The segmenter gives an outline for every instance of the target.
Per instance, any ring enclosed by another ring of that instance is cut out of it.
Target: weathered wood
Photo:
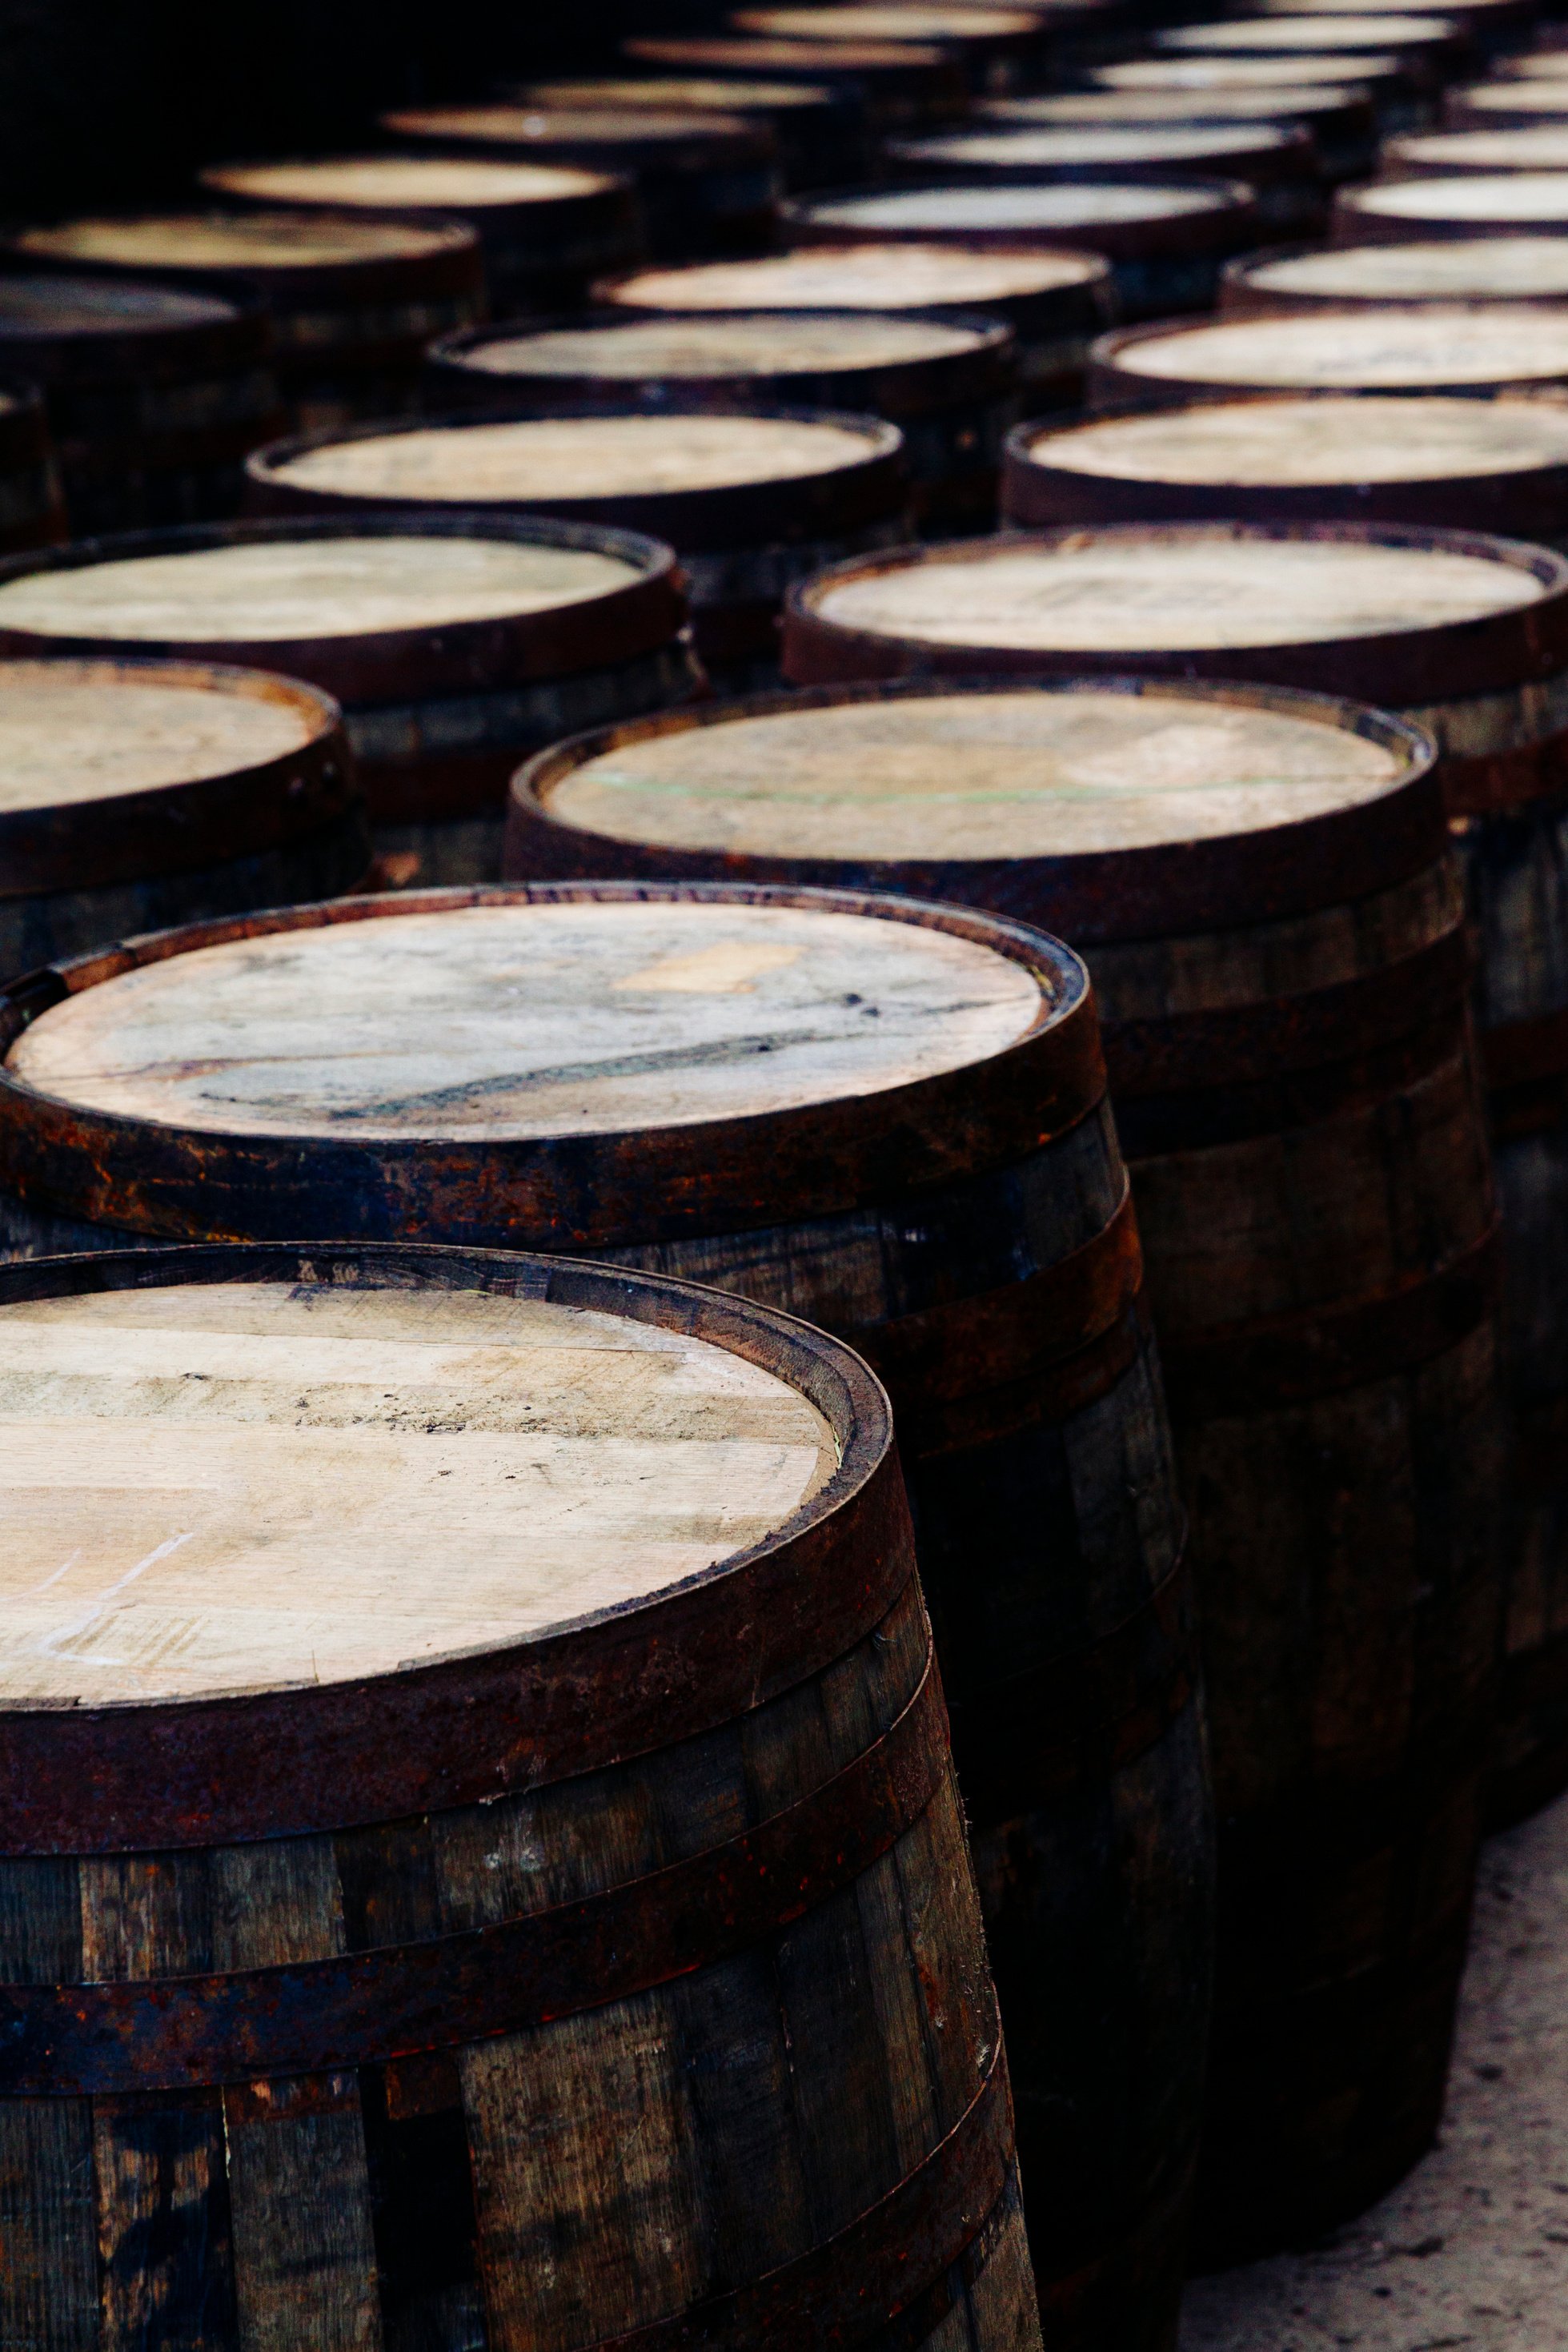
[[[268,307],[273,362],[294,429],[405,410],[415,403],[423,347],[434,337],[475,321],[482,315],[485,274],[477,238],[462,224],[377,220],[362,215],[277,211],[246,214],[212,212],[133,217],[100,216],[22,229],[4,240],[9,258],[27,268],[69,268],[96,279],[110,272],[194,284],[219,271],[255,289]]]
[[[980,184],[1068,184],[1094,173],[1113,173],[1123,180],[1161,182],[1188,171],[1244,182],[1253,194],[1259,222],[1273,229],[1305,233],[1321,226],[1326,216],[1324,188],[1311,135],[1301,127],[1268,125],[1001,125],[887,142],[884,149],[896,176]]]
[[[1568,238],[1502,236],[1449,241],[1426,239],[1417,234],[1408,241],[1334,247],[1288,247],[1239,258],[1226,266],[1220,283],[1219,310],[1291,310],[1365,303],[1459,301],[1466,303],[1561,303],[1568,294]]]
[[[434,345],[428,362],[433,406],[517,414],[517,408],[572,415],[586,407],[618,408],[627,402],[706,401],[718,406],[764,404],[877,415],[898,425],[904,438],[915,519],[937,535],[991,527],[1002,441],[1020,410],[1014,332],[1005,322],[959,311],[887,313],[825,309],[667,314],[631,320],[612,310],[524,326],[474,331]]]
[[[636,887],[422,899],[401,917],[365,900],[355,919],[245,926],[81,990],[15,1036],[8,1102],[42,1102],[58,1081],[78,1120],[131,1119],[139,1138],[191,1137],[201,1177],[117,1160],[130,1184],[89,1198],[94,1152],[70,1148],[69,1199],[7,1157],[11,1247],[47,1245],[52,1215],[325,1232],[441,1228],[515,1244],[533,1236],[735,1290],[853,1337],[894,1391],[1006,2015],[1021,2054],[1020,2134],[1034,2249],[1061,2344],[1164,2346],[1173,2326],[1201,2078],[1207,1992],[1207,1835],[1194,1666],[1158,1376],[1138,1307],[1135,1253],[1080,970],[1055,943],[989,920],[891,901]],[[766,2196],[715,2182],[703,2191],[737,2253],[763,2207],[782,2230],[799,2200],[826,2227],[835,2137],[867,2131],[866,2166],[891,2165],[918,2135],[923,2067],[936,2063],[954,2098],[944,1917],[953,1882],[937,1856],[821,1918],[820,1960],[793,1950],[794,2033],[825,2056],[810,2147],[781,2151],[766,2102],[775,2041],[747,2063],[748,2132],[765,2132]],[[513,2294],[537,2310],[537,2214],[525,2175],[581,2126],[541,2105],[539,2144],[493,2146],[479,2187],[517,2232]],[[917,2001],[881,1990],[855,1955],[879,1918],[902,1909],[933,1946]],[[641,2029],[614,2063],[635,2095],[663,2101],[667,2059]],[[757,1998],[741,1984],[728,2030],[750,2048]],[[533,1492],[519,1495],[536,1549],[549,1538]]]
[[[761,77],[824,85],[863,102],[870,122],[890,127],[896,123],[946,120],[965,113],[968,95],[961,64],[939,47],[909,41],[858,42],[679,35],[639,35],[622,43],[622,55],[636,64],[741,79]]]
[[[1171,1392],[1204,1630],[1220,1838],[1220,1970],[1198,2235],[1209,2258],[1239,2258],[1360,2210],[1410,2166],[1437,2127],[1491,1727],[1506,1491],[1490,1286],[1496,1217],[1467,1021],[1464,909],[1427,746],[1375,714],[1228,688],[1075,686],[871,690],[547,754],[517,790],[511,865],[865,882],[1019,912],[1082,943],[1107,1016],[1107,1056],[1150,1257],[1151,1295]],[[1124,587],[1129,634],[1151,615]]]
[[[465,221],[480,240],[490,309],[498,315],[576,302],[595,274],[635,261],[642,249],[642,226],[630,181],[570,165],[501,161],[484,157],[376,154],[208,166],[200,175],[202,185],[227,203],[275,210],[279,206]]]
[[[1276,124],[1309,132],[1322,177],[1331,183],[1369,175],[1376,155],[1377,117],[1369,93],[1361,86],[1335,87],[1325,74],[1321,84],[1294,87],[1221,87],[1204,89],[1123,87],[1113,84],[1045,95],[983,101],[975,110],[980,119],[998,123],[1071,129],[1111,128],[1164,130],[1186,125]]]
[[[204,664],[127,660],[17,660],[0,664],[0,970],[10,975],[132,931],[301,898],[330,897],[361,880],[369,861],[369,841],[340,712],[328,698],[302,685]]]
[[[0,1739],[34,1751],[0,1869],[0,1944],[10,2013],[57,2019],[5,2056],[5,2314],[19,2344],[78,2352],[139,2340],[234,2352],[314,2344],[342,2352],[587,2347],[638,2327],[698,2327],[710,2343],[917,2348],[962,2312],[962,2352],[1038,2352],[1040,2337],[1017,2199],[1006,2077],[884,1398],[848,1351],[758,1308],[629,1273],[513,1256],[291,1246],[11,1269],[0,1281],[4,1468],[30,1559],[82,1538],[11,1654]],[[39,1669],[81,1704],[30,1712],[16,1701]],[[671,1873],[696,1886],[721,1868],[726,1891],[658,1908]],[[78,1739],[95,1745],[94,1808],[79,1804]],[[554,1503],[560,1541],[536,1542],[541,1503]],[[269,1484],[242,1465],[281,1444]],[[171,1607],[182,1637],[144,1637]]]
[[[557,516],[573,522],[651,532],[675,548],[691,605],[695,642],[705,664],[721,685],[777,678],[779,607],[787,586],[844,551],[899,544],[912,534],[903,437],[895,426],[857,415],[751,407],[740,415],[686,400],[637,401],[629,395],[617,412],[492,420],[451,416],[423,426],[315,436],[275,446],[250,462],[251,503],[260,512],[361,518],[393,508],[424,516]]]
[[[871,158],[864,105],[856,92],[822,84],[771,79],[668,74],[657,77],[597,77],[586,79],[535,81],[505,90],[508,99],[530,107],[715,113],[766,122],[778,142],[786,186],[805,187],[835,184],[867,174]]]
[[[701,684],[682,632],[686,610],[669,550],[640,535],[504,518],[376,515],[350,522],[248,523],[136,536],[63,551],[57,567],[0,566],[0,649],[8,654],[148,654],[243,663],[309,681],[339,700],[381,855],[413,863],[426,881],[481,879],[497,873],[505,784],[521,757],[564,731],[681,700]],[[192,915],[334,894],[361,876],[369,856],[361,829],[350,866],[227,885],[204,884],[208,894],[98,902],[82,919],[36,936],[31,962]],[[176,872],[195,863],[188,827],[172,861]],[[149,877],[160,870],[149,841],[142,860]]]
[[[754,120],[692,112],[584,108],[538,109],[525,104],[398,109],[381,117],[381,129],[417,152],[571,163],[630,177],[635,184],[649,246],[653,255],[684,259],[697,254],[759,250],[772,243],[781,180],[779,144],[769,126]]]
[[[1331,225],[1335,241],[1342,244],[1503,236],[1562,236],[1568,232],[1568,172],[1521,171],[1497,173],[1440,173],[1338,191]]]

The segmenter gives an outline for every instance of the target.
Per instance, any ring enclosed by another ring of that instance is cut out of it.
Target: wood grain
[[[1027,444],[1027,456],[1043,466],[1115,481],[1246,487],[1354,485],[1376,482],[1431,483],[1437,496],[1445,478],[1497,478],[1568,464],[1568,413],[1519,400],[1481,401],[1428,394],[1418,398],[1390,394],[1375,400],[1321,397],[1251,403],[1224,401],[1140,417],[1123,416],[1043,433]],[[1310,313],[1300,323],[1316,325]]]
[[[1265,300],[1277,296],[1332,302],[1460,299],[1470,302],[1561,299],[1568,294],[1568,239],[1488,236],[1483,251],[1466,241],[1422,241],[1416,226],[1408,240],[1388,245],[1358,245],[1270,259],[1250,259],[1235,266],[1229,280],[1247,300]]]
[[[1095,263],[1087,256],[1025,250],[966,251],[947,247],[882,246],[869,240],[865,245],[823,249],[807,247],[745,261],[696,264],[672,269],[644,269],[614,283],[611,297],[618,306],[688,311],[814,309],[894,310],[943,305],[959,307],[1092,283],[1097,275]]]

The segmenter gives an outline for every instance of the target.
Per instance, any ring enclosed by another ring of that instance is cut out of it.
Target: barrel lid
[[[799,110],[838,101],[833,89],[793,81],[668,76],[644,79],[608,77],[530,82],[509,94],[518,102],[533,106],[577,109],[599,107],[706,111]]]
[[[233,296],[172,284],[41,271],[0,275],[0,343],[162,334],[223,325],[241,315]]]
[[[1467,301],[1568,298],[1568,237],[1527,236],[1378,243],[1330,248],[1310,247],[1243,257],[1227,267],[1228,283],[1251,295],[1275,293],[1326,301],[1462,299]]]
[[[472,246],[472,232],[459,224],[377,219],[360,215],[278,211],[246,214],[193,213],[120,217],[106,215],[22,229],[10,240],[15,250],[28,256],[153,270],[187,269],[298,273],[366,264],[379,265],[465,251]]]
[[[1365,91],[1353,84],[1346,86],[1303,84],[1286,87],[1206,88],[1104,88],[1046,95],[988,100],[974,110],[980,119],[999,123],[1048,126],[1197,126],[1231,122],[1306,122],[1348,112],[1364,112],[1368,104]]]
[[[975,5],[931,5],[925,0],[899,0],[896,5],[821,5],[741,9],[728,19],[738,30],[778,37],[830,40],[840,38],[903,41],[982,40],[1035,36],[1041,28],[1042,16],[1030,9]]]
[[[901,158],[932,166],[1029,169],[1214,161],[1217,164],[1235,156],[1255,157],[1270,149],[1285,154],[1294,146],[1310,154],[1302,135],[1269,123],[1246,126],[1177,124],[1156,128],[1124,124],[1036,126],[983,131],[894,142],[892,151]]]
[[[1479,116],[1494,115],[1506,119],[1551,118],[1568,110],[1568,80],[1545,79],[1531,81],[1505,81],[1480,83],[1453,89],[1448,93],[1448,109],[1451,120],[1467,121]]]
[[[632,37],[622,45],[625,55],[650,62],[702,67],[720,70],[851,74],[869,74],[874,77],[940,77],[951,64],[947,52],[930,43],[889,40],[768,39],[755,36],[666,35]]]
[[[481,329],[447,340],[438,353],[467,368],[503,377],[637,383],[654,379],[714,381],[879,370],[971,356],[990,350],[1006,332],[992,322],[894,313],[788,310],[716,313],[563,324],[547,329]]]
[[[1456,20],[1445,16],[1392,12],[1225,21],[1172,26],[1152,36],[1156,48],[1209,54],[1325,51],[1354,54],[1358,45],[1380,52],[1437,45],[1459,38],[1462,28]]]
[[[515,163],[481,157],[380,154],[368,156],[315,158],[211,166],[201,173],[202,184],[214,191],[283,204],[361,208],[546,206],[602,193],[617,184],[612,177],[565,163]]]
[[[1568,468],[1568,409],[1526,400],[1448,398],[1428,394],[1416,397],[1272,399],[1210,404],[1116,416],[1056,429],[1023,430],[1018,437],[1023,456],[1045,468],[1126,481],[1242,487],[1436,482]]]
[[[811,228],[851,230],[864,236],[978,236],[1000,238],[1038,231],[1060,236],[1172,230],[1178,237],[1184,226],[1244,210],[1247,192],[1231,183],[1186,180],[1167,184],[1105,179],[1050,184],[945,185],[854,192],[798,200],[784,206],[786,216]]]
[[[1271,90],[1304,89],[1328,82],[1354,85],[1402,78],[1405,69],[1396,56],[1353,49],[1342,54],[1293,54],[1287,51],[1264,58],[1218,55],[1194,58],[1166,57],[1137,58],[1092,68],[1091,78],[1096,86],[1129,89],[1217,90],[1263,88]]]
[[[1531,51],[1495,60],[1490,68],[1495,79],[1554,81],[1568,77],[1568,49],[1559,47],[1539,51]]]
[[[1366,305],[1338,311],[1327,308],[1129,330],[1103,336],[1094,348],[1094,359],[1108,379],[1148,379],[1176,387],[1361,388],[1385,390],[1563,381],[1568,374],[1568,312],[1526,304]],[[1380,432],[1376,413],[1358,408],[1354,412],[1371,442]]]
[[[938,546],[843,562],[793,588],[787,605],[785,673],[799,683],[905,673],[924,667],[1122,669],[1256,678],[1343,692],[1398,709],[1506,689],[1568,667],[1568,562],[1542,549],[1479,534],[1349,524],[1280,526],[1221,522],[1076,529]]]
[[[1554,229],[1568,226],[1568,172],[1519,171],[1469,176],[1431,176],[1377,184],[1338,194],[1335,210],[1347,220],[1372,219],[1422,225],[1438,221],[1469,224],[1541,222]]]
[[[1033,247],[969,250],[945,245],[868,244],[830,247],[809,247],[747,259],[644,269],[604,283],[597,291],[619,307],[682,311],[731,311],[756,308],[889,310],[978,303],[1102,285],[1108,267],[1099,256]]]
[[[381,128],[400,136],[504,146],[623,151],[633,160],[636,150],[654,160],[662,150],[711,150],[716,157],[741,152],[762,153],[768,134],[754,121],[695,110],[538,108],[503,104],[439,106],[398,110],[381,116]]]

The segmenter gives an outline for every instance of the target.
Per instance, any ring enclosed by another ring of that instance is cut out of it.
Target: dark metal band
[[[1508,816],[1540,802],[1562,798],[1568,790],[1568,730],[1562,730],[1541,740],[1478,755],[1458,756],[1444,752],[1439,766],[1446,803],[1454,816]]]
[[[664,1869],[573,1903],[423,1942],[255,1970],[66,1986],[8,1985],[0,1990],[0,2096],[111,2095],[341,2070],[537,2026],[622,2000],[698,1969],[773,1936],[853,1881],[921,1818],[947,1770],[946,1725],[939,1679],[930,1650],[917,1688],[893,1727],[824,1785],[752,1830]]]
[[[1083,1348],[1029,1376],[958,1399],[924,1405],[918,1397],[901,1396],[898,1402],[898,1435],[902,1458],[910,1463],[993,1445],[1032,1425],[1058,1423],[1107,1395],[1151,1347],[1151,1326],[1145,1293],[1140,1286],[1113,1326]],[[858,1346],[858,1334],[845,1335]]]
[[[1174,1418],[1218,1417],[1292,1404],[1373,1382],[1429,1360],[1472,1334],[1492,1309],[1500,1287],[1500,1229],[1495,1219],[1478,1241],[1437,1269],[1388,1292],[1315,1312],[1287,1315],[1220,1328],[1202,1338],[1180,1340],[1162,1336],[1161,1349]]]

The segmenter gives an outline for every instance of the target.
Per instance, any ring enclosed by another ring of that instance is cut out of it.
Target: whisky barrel
[[[862,192],[848,191],[789,201],[783,208],[785,236],[791,244],[944,243],[974,249],[1025,244],[1075,247],[1100,254],[1112,265],[1114,299],[1123,316],[1134,319],[1206,308],[1213,301],[1220,262],[1257,241],[1257,207],[1250,190],[1235,182],[1184,177],[1164,184],[1122,181],[1108,173],[1063,185],[988,187],[951,184]]]
[[[363,878],[371,852],[340,709],[328,697],[298,682],[202,662],[117,659],[0,661],[0,972],[10,975],[120,938],[206,916],[337,895]]]
[[[758,409],[737,415],[679,400],[641,406],[628,400],[620,411],[494,420],[465,415],[388,431],[372,427],[279,444],[249,461],[253,503],[264,514],[328,514],[344,521],[393,509],[427,516],[541,515],[649,533],[676,549],[690,601],[696,649],[718,683],[737,686],[777,681],[779,616],[785,587],[845,551],[897,544],[911,534],[903,437],[896,427],[871,417],[818,410]]]
[[[589,2347],[601,2342],[932,2347],[1030,2352],[1041,2343],[1018,2208],[1009,2095],[884,1396],[845,1349],[763,1308],[631,1272],[479,1252],[288,1244],[109,1256],[0,1271],[12,1639],[4,1696],[6,2048],[0,2113],[9,2210],[0,2321],[15,2336],[108,2352],[151,2311],[166,2342]]]
[[[978,119],[998,125],[1032,126],[1072,131],[1139,129],[1155,133],[1199,126],[1275,125],[1283,129],[1301,128],[1310,135],[1320,172],[1330,182],[1370,176],[1376,159],[1377,118],[1370,95],[1354,87],[1318,86],[1282,89],[1254,88],[1203,89],[1095,88],[1040,96],[987,100],[975,110]]]
[[[463,224],[369,219],[363,215],[275,211],[245,215],[214,212],[131,217],[90,217],[16,232],[4,245],[13,264],[69,266],[99,278],[109,270],[187,281],[223,272],[256,289],[268,306],[275,370],[296,429],[360,415],[396,412],[415,404],[423,347],[435,336],[477,320],[484,309],[483,263],[477,239]]]
[[[760,250],[774,241],[777,200],[781,189],[778,143],[767,125],[698,112],[553,109],[497,104],[468,106],[435,106],[395,110],[380,118],[382,130],[419,152],[573,164],[632,177],[637,190],[650,251],[677,260],[700,253]]]
[[[1365,2203],[1417,2156],[1436,2127],[1475,1854],[1498,1611],[1496,1375],[1485,1282],[1493,1214],[1465,1021],[1464,914],[1426,740],[1391,719],[1322,698],[1111,679],[833,689],[619,730],[542,753],[516,784],[507,864],[535,870],[820,877],[1004,909],[1081,941],[1103,1014],[1110,1078],[1147,1250],[1151,1301],[1168,1380],[1203,1638],[1219,1832],[1220,1955],[1200,2252],[1215,2260],[1294,2240]]]
[[[889,419],[903,433],[914,512],[922,528],[948,532],[991,527],[1003,439],[1019,413],[1016,349],[1012,329],[999,320],[953,310],[894,314],[821,310],[629,317],[614,311],[540,323],[473,331],[434,345],[428,362],[432,405],[439,410],[475,407],[491,413],[619,408],[626,402],[695,401],[725,408],[768,404],[862,413]]]
[[[1568,237],[1495,236],[1335,247],[1284,247],[1239,257],[1227,265],[1221,278],[1219,310],[1302,310],[1349,305],[1437,302],[1559,304],[1568,298]]]
[[[1537,236],[1561,237],[1568,234],[1568,172],[1517,171],[1468,174],[1436,174],[1338,190],[1333,202],[1332,227],[1335,242],[1345,244],[1440,238]]]
[[[504,89],[507,99],[530,107],[716,113],[760,121],[769,126],[779,146],[785,184],[793,187],[835,184],[864,175],[871,161],[864,107],[850,89],[798,80],[671,75],[642,78],[604,76],[583,79],[536,81]]]
[[[863,896],[605,883],[381,900],[171,935],[71,968],[0,1009],[0,1171],[14,1248],[56,1244],[99,1219],[145,1231],[377,1235],[582,1251],[734,1289],[834,1330],[866,1355],[892,1390],[1016,2084],[1030,2230],[1053,2347],[1161,2347],[1174,2311],[1202,2074],[1211,1923],[1207,1813],[1190,1627],[1158,1377],[1139,1309],[1136,1249],[1083,967],[1054,940],[970,911]],[[106,1044],[89,1059],[128,1068],[119,1044],[203,1030],[202,1064],[152,1047],[160,1102],[69,1087],[72,1120],[131,1122],[113,1197],[74,1149],[68,1167],[33,1125],[50,1087],[31,1078],[84,1021]],[[749,2169],[734,2184],[745,2238],[760,2225],[758,2181]],[[847,1987],[862,1979],[852,1928],[829,1968]],[[877,2042],[842,2062],[879,2072],[888,2063]],[[838,2090],[837,2127],[867,2128]]]
[[[1388,141],[1383,150],[1378,177],[1387,181],[1429,175],[1568,170],[1568,116],[1567,112],[1557,123],[1539,123],[1527,127],[1409,134]]]
[[[565,732],[663,706],[695,690],[700,678],[680,634],[685,611],[668,548],[629,533],[503,518],[372,515],[339,521],[235,524],[122,537],[0,567],[0,656],[154,654],[239,663],[306,679],[340,702],[381,856],[432,879],[483,878],[497,872],[506,781],[521,756]],[[283,888],[223,901],[223,908],[323,894]],[[74,946],[149,927],[125,919]],[[331,884],[345,888],[366,860]]]
[[[1031,401],[1054,408],[1078,404],[1088,345],[1112,317],[1110,265],[1099,255],[1026,247],[972,249],[937,244],[889,246],[870,242],[840,247],[804,247],[753,259],[642,270],[599,282],[594,294],[605,305],[633,315],[655,312],[724,314],[747,310],[807,311],[818,310],[899,313],[913,310],[956,310],[997,320],[1012,331],[1019,378]]]
[[[1553,81],[1568,77],[1568,48],[1554,41],[1552,45],[1522,50],[1493,60],[1489,70],[1492,80],[1505,79]]]
[[[226,280],[182,284],[38,271],[0,274],[0,362],[25,373],[43,393],[62,487],[74,534],[214,518],[237,510],[243,486],[243,459],[249,450],[283,431],[286,422],[270,362],[268,323],[260,297]]]
[[[1254,196],[1259,221],[1273,228],[1311,229],[1326,216],[1322,180],[1311,136],[1301,128],[1265,124],[1145,126],[1110,125],[999,125],[887,142],[884,151],[894,175],[997,185],[1071,184],[1087,176],[1113,173],[1124,180],[1166,181],[1188,171],[1245,182]]]
[[[1490,59],[1509,45],[1529,36],[1541,13],[1539,0],[1453,0],[1453,5],[1445,4],[1440,13],[1462,27],[1474,49]],[[1402,13],[1407,0],[1391,0],[1388,10],[1374,0],[1249,0],[1247,14],[1265,18],[1322,16],[1341,19],[1350,12],[1372,19],[1387,13]]]
[[[1442,121],[1451,130],[1475,130],[1541,127],[1561,121],[1568,109],[1568,84],[1548,81],[1531,82],[1492,81],[1450,89],[1446,95]]]
[[[964,112],[968,99],[962,68],[949,54],[933,45],[906,42],[842,42],[810,40],[764,40],[752,37],[692,35],[633,35],[622,43],[622,55],[635,64],[728,78],[783,78],[831,87],[859,99],[873,125],[945,120]]]
[[[1568,382],[1568,312],[1541,305],[1364,304],[1339,310],[1322,305],[1304,314],[1233,313],[1215,321],[1178,322],[1113,332],[1100,339],[1092,352],[1088,390],[1092,406],[1173,406],[1248,392],[1331,391],[1488,397],[1508,388],[1545,388]],[[1378,420],[1368,412],[1367,431],[1376,433]],[[1425,443],[1427,456],[1441,445]]]
[[[36,384],[17,381],[0,381],[0,551],[36,549],[63,541],[69,534],[61,482],[44,402]]]
[[[1414,395],[1363,390],[1226,395],[1211,390],[1191,406],[1124,411],[1075,425],[1022,426],[1009,438],[1002,490],[1002,518],[1011,527],[1236,519],[1284,523],[1349,520],[1479,530],[1568,546],[1568,411],[1521,397],[1456,398],[1423,392]]]
[[[747,7],[730,13],[727,25],[738,34],[777,39],[910,42],[933,47],[958,60],[974,88],[996,89],[1028,86],[1048,70],[1051,46],[1048,13],[1025,7],[989,4],[989,0],[809,0],[809,5]]]
[[[502,315],[530,308],[553,309],[580,299],[593,275],[634,261],[642,252],[642,225],[632,184],[622,177],[574,166],[467,157],[380,154],[215,165],[201,173],[202,184],[217,196],[235,205],[441,218],[464,220],[480,240],[490,309]]]
[[[1156,31],[1151,37],[1155,51],[1175,55],[1270,59],[1281,56],[1344,58],[1361,50],[1394,58],[1428,93],[1458,77],[1470,52],[1464,30],[1455,18],[1443,15],[1364,13],[1321,16],[1297,16],[1181,25]],[[1348,70],[1336,63],[1334,72],[1348,79]]]

